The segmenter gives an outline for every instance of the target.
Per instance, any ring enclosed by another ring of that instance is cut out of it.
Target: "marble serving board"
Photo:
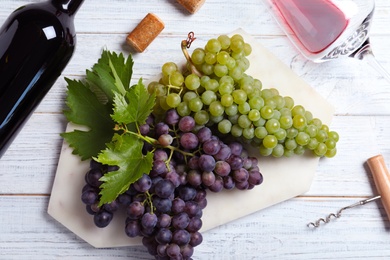
[[[236,190],[217,193],[208,192],[208,204],[204,211],[202,232],[245,216],[270,206],[305,193],[309,190],[315,174],[319,159],[310,153],[306,153],[301,156],[294,156],[290,158],[259,157],[259,166],[264,178],[264,183],[249,191],[242,191]],[[124,232],[125,214],[121,213],[116,214],[111,224],[107,227],[102,229],[95,226],[91,215],[86,212],[85,207],[80,200],[82,187],[84,186],[84,175],[88,171],[89,163],[72,154],[72,150],[65,141],[62,147],[61,153],[49,203],[48,213],[54,218],[78,236],[96,248],[141,245],[141,239],[127,237]],[[283,96],[290,96],[295,100],[295,104],[300,104],[313,113],[314,117],[320,118],[323,123],[330,125],[334,111],[333,107],[309,85],[255,39],[240,29],[231,34],[240,33],[246,41],[252,45],[253,51],[249,58],[251,65],[247,73],[261,80],[264,88],[276,88]],[[79,126],[69,124],[66,131],[72,131]],[[256,156],[256,151],[252,150],[251,155]]]

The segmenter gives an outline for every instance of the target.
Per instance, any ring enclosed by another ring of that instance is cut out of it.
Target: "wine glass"
[[[375,8],[375,4],[374,0],[263,0],[263,2],[273,15],[280,26],[295,46],[302,54],[306,58],[315,62],[323,62],[345,56],[365,60],[379,72],[385,78],[390,82],[390,75],[376,60],[371,47],[368,34],[371,26]]]

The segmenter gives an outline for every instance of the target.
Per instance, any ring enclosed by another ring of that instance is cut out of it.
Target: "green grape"
[[[242,128],[249,128],[251,126],[251,122],[248,117],[247,115],[240,115],[238,119],[238,125]]]
[[[254,131],[255,136],[259,139],[264,139],[266,135],[267,137],[268,133],[265,127],[264,126],[260,126],[255,128],[255,133]]]
[[[317,118],[313,118],[313,121],[312,119],[311,124],[315,125],[318,129],[321,129],[322,123],[322,121],[321,120]]]
[[[228,75],[224,75],[226,76],[221,77],[219,81],[220,85],[222,85],[224,83],[228,83],[232,85],[236,84],[235,83],[233,78]]]
[[[228,120],[233,124],[238,124],[238,119],[240,115],[239,114],[235,114],[237,115],[228,116]]]
[[[201,111],[196,112],[194,116],[194,119],[197,125],[206,125],[209,121],[209,116],[208,112],[204,110],[199,110]]]
[[[205,62],[208,64],[212,65],[216,63],[217,61],[217,55],[215,53],[207,52],[205,56]]]
[[[230,54],[229,53],[225,51],[222,51],[217,54],[217,61],[219,64],[226,65],[230,57]]]
[[[232,124],[228,119],[224,119],[218,123],[218,129],[220,133],[224,134],[228,134],[232,129]]]
[[[162,70],[162,74],[166,76],[170,76],[173,72],[177,71],[178,69],[177,65],[173,62],[168,62],[164,64],[163,63]]]
[[[179,94],[175,93],[171,93],[167,95],[166,100],[167,105],[172,108],[176,108],[181,102],[181,98]]]
[[[275,88],[270,88],[271,93],[272,91],[273,96],[275,96],[279,95],[279,91]]]
[[[313,118],[313,116],[311,112],[309,111],[305,111],[304,117],[305,116],[307,122],[311,122]]]
[[[222,83],[220,82],[219,88],[218,90],[221,95],[227,94],[231,94],[233,92],[234,88],[234,84],[232,84],[229,82],[222,82]]]
[[[273,98],[270,98],[265,100],[265,105],[271,107],[272,109],[276,109],[277,105],[277,104]]]
[[[251,109],[248,114],[248,118],[253,122],[255,122],[261,119],[261,115],[259,111],[260,110],[252,109]]]
[[[243,74],[243,72],[241,68],[237,66],[236,66],[231,69],[230,69],[228,64],[227,65],[230,70],[229,69],[229,76],[230,76],[236,81],[240,80],[242,78]]]
[[[252,52],[252,48],[250,44],[249,43],[245,43],[244,48],[244,52],[246,56],[249,56]]]
[[[336,155],[337,151],[337,149],[335,148],[333,149],[328,149],[325,154],[326,157],[328,158],[332,158]]]
[[[340,141],[339,140],[339,136],[338,133],[334,131],[330,131],[328,134],[328,138],[329,138],[335,141],[336,142]]]
[[[264,106],[264,101],[262,97],[256,96],[251,98],[250,97],[248,104],[249,102],[249,104],[252,109],[259,110]]]
[[[253,93],[255,89],[253,85],[251,84],[244,83],[240,85],[240,89],[244,91],[245,93],[246,91],[247,96],[251,95],[252,96],[251,94]]]
[[[221,77],[227,75],[228,73],[228,67],[225,65],[220,64],[216,64],[214,67],[214,73],[217,77]]]
[[[262,88],[262,82],[258,79],[254,79],[254,85],[257,89],[261,90]]]
[[[263,147],[265,146],[261,144],[259,148],[259,151],[260,155],[264,156],[268,156],[272,154],[273,148],[269,148]]]
[[[302,146],[298,145],[294,150],[294,152],[296,155],[300,155],[304,154],[305,150],[306,149]]]
[[[200,85],[203,87],[205,87],[206,81],[207,83],[210,79],[210,77],[206,75],[205,75],[201,77],[200,80]]]
[[[291,110],[294,106],[294,101],[291,97],[287,96],[285,98],[284,96],[285,106],[285,107]]]
[[[199,88],[201,84],[201,82],[199,76],[195,74],[191,74],[186,77],[184,82],[187,89],[191,90],[195,90]]]
[[[239,126],[236,124],[235,123],[232,127],[231,132],[232,136],[237,137],[241,137],[243,132],[243,129]]]
[[[167,111],[168,110],[171,108],[167,103],[166,101],[166,97],[158,97],[158,100],[159,104],[163,110]]]
[[[292,116],[295,117],[293,116],[299,115],[303,116],[305,115],[305,111],[304,107],[300,105],[297,105],[293,107],[291,113],[292,111]]]
[[[294,150],[290,150],[286,149],[285,148],[283,156],[289,158],[287,157],[292,157],[294,154]]]
[[[238,53],[243,51],[245,46],[245,44],[243,40],[242,39],[234,38],[232,36],[231,41],[230,47],[233,52]]]
[[[315,138],[311,138],[308,144],[307,143],[307,147],[311,150],[312,150],[316,149],[319,143],[317,139]]]
[[[278,140],[278,141],[282,141],[285,140],[286,136],[287,138],[287,133],[285,129],[279,128],[279,130],[277,130],[274,134]]]
[[[184,82],[184,76],[179,71],[175,71],[171,73],[170,78],[170,84],[174,86],[179,86],[177,87],[181,86]]]
[[[279,130],[280,128],[280,124],[278,120],[274,119],[270,119],[266,122],[265,126],[268,132],[268,133],[273,134]]]
[[[242,59],[237,60],[237,66],[241,67],[242,70],[245,71],[249,68],[250,64],[249,60],[245,57],[240,58]]]
[[[221,50],[222,47],[220,41],[217,39],[210,39],[206,44],[205,48],[208,52],[217,53]]]
[[[190,110],[194,112],[198,112],[199,111],[203,108],[203,104],[202,100],[198,97],[197,97],[195,98],[194,98],[188,102]]]
[[[239,52],[233,52],[231,53],[231,57],[235,59],[236,61],[236,62],[246,56],[245,55],[245,54],[243,50]]]
[[[309,134],[310,137],[314,137],[316,136],[318,132],[318,128],[314,125],[308,125],[305,130],[306,133]]]
[[[240,89],[237,89],[233,91],[232,94],[234,101],[237,104],[241,104],[245,103],[247,99],[247,95],[246,92]]]
[[[228,107],[232,106],[234,101],[233,102],[233,98],[232,95],[228,94],[225,94],[221,96],[221,103],[224,107]]]
[[[263,139],[263,143],[262,143],[265,148],[273,149],[278,143],[278,142],[277,138],[273,135],[268,135]]]
[[[297,136],[296,135],[295,139],[298,145],[304,146],[308,144],[310,140],[310,136],[307,133],[303,132],[299,132]]]
[[[224,116],[223,115],[217,116],[210,115],[210,121],[214,123],[218,123],[224,119]]]
[[[187,116],[191,114],[191,111],[187,103],[188,102],[181,102],[176,109],[176,110],[181,117]]]
[[[220,116],[224,114],[224,108],[221,103],[220,101],[213,101],[209,106],[209,112],[212,116],[216,116],[216,117]]]
[[[260,117],[260,119],[256,121],[253,121],[253,125],[257,127],[262,126],[264,126],[266,122],[266,120],[264,118]]]
[[[209,75],[213,74],[214,70],[214,65],[206,63],[203,63],[201,66],[201,70],[205,75]]]
[[[228,116],[232,116],[237,114],[238,112],[238,106],[235,104],[234,104],[230,106],[225,108],[225,112]]]
[[[284,144],[286,149],[290,150],[294,150],[298,145],[296,141],[294,140],[296,139],[287,139]]]
[[[261,116],[265,119],[271,119],[273,116],[274,115],[274,111],[271,107],[267,106],[263,106],[260,110]]]
[[[206,82],[204,87],[207,91],[208,90],[215,92],[218,91],[219,87],[219,84],[217,80],[215,79],[210,79],[210,80]]]
[[[198,96],[195,92],[191,91],[186,92],[183,96],[183,101],[188,103],[193,99],[198,97]]]
[[[217,36],[219,37],[217,38],[221,45],[221,49],[225,50],[229,48],[230,47],[230,43],[231,41],[229,36],[225,35],[219,35],[221,36]]]
[[[243,129],[243,131],[242,136],[247,139],[249,140],[253,139],[255,135],[254,132],[254,128],[252,127],[248,128]]]
[[[316,138],[320,143],[324,143],[328,138],[327,132],[324,132],[326,131],[320,129],[317,134],[316,137]]]
[[[303,115],[297,114],[293,117],[293,126],[299,130],[300,129],[304,129],[302,128],[306,127],[306,119]]]
[[[266,101],[272,98],[274,95],[273,91],[270,89],[263,89],[262,91],[261,89],[262,96],[265,101]]]
[[[202,102],[206,105],[210,105],[212,102],[217,100],[217,96],[214,92],[210,90],[206,90],[206,91],[202,93],[201,98]]]
[[[274,110],[274,116],[273,114],[272,118],[275,119],[279,120],[281,116],[281,114],[279,110]]]
[[[229,70],[231,70],[235,68],[236,66],[236,61],[233,57],[229,57],[225,65],[227,66]]]
[[[324,156],[326,153],[328,149],[326,145],[323,143],[319,143],[317,147],[316,148],[315,150],[314,148],[314,153],[318,156]]]
[[[332,139],[328,138],[325,142],[325,146],[326,145],[328,149],[332,150],[332,149],[336,148],[336,141],[335,141]]]
[[[327,125],[323,124],[320,129],[328,133],[329,131],[329,127]]]
[[[251,109],[250,108],[249,104],[246,102],[243,103],[238,105],[238,110],[241,114],[245,114],[245,115],[249,113]]]
[[[283,108],[284,108],[285,104],[285,101],[283,97],[279,95],[275,95],[277,96],[272,97],[272,100],[274,100],[277,109],[280,110]]]
[[[293,123],[293,120],[291,116],[288,116],[282,115],[279,120],[280,126],[280,127],[284,129],[288,129],[292,127]]]
[[[287,137],[288,138],[294,138],[298,135],[299,131],[297,129],[293,128],[288,128],[290,129],[286,129]]]
[[[273,156],[279,158],[277,157],[282,157],[284,154],[284,150],[285,150],[282,144],[278,144],[273,148],[272,153]]]
[[[205,51],[201,48],[196,48],[192,53],[191,57],[191,61],[196,65],[200,65],[205,62]]]
[[[292,117],[292,115],[291,110],[285,107],[281,108],[279,111],[281,114],[281,116],[285,116]]]

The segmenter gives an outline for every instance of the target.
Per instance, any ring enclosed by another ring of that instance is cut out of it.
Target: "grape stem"
[[[195,74],[200,77],[202,77],[203,76],[201,72],[198,71],[193,63],[191,58],[189,54],[187,49],[189,49],[193,41],[196,39],[193,32],[190,32],[188,35],[187,39],[182,41],[181,44],[181,48],[184,55],[190,67],[191,73]]]

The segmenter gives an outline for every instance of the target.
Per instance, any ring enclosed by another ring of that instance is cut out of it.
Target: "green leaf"
[[[105,148],[105,144],[110,141],[114,133],[113,129],[115,125],[110,115],[111,111],[111,107],[107,104],[101,103],[93,91],[91,91],[88,85],[84,84],[80,81],[67,79],[68,87],[66,103],[69,109],[64,111],[67,120],[78,125],[86,126],[89,130],[85,131],[77,130],[73,132],[63,133],[61,135],[73,149],[73,154],[76,154],[80,156],[82,160],[90,159],[98,154],[101,150]]]
[[[155,102],[155,94],[150,95],[143,84],[141,78],[137,85],[132,86],[127,92],[125,97],[121,96],[122,95],[116,93],[114,99],[114,112],[112,117],[116,122],[121,123],[128,124],[133,123],[144,124],[149,115],[152,113]]]
[[[129,134],[121,135],[115,134],[111,143],[107,144],[107,148],[98,155],[97,160],[101,163],[114,166],[120,166],[117,171],[107,173],[100,179],[104,182],[101,186],[101,192],[100,206],[105,203],[109,203],[116,199],[121,194],[128,190],[129,186],[141,177],[144,173],[148,175],[152,168],[153,159],[153,155],[150,151],[145,155],[142,154],[143,141],[133,135]]]

